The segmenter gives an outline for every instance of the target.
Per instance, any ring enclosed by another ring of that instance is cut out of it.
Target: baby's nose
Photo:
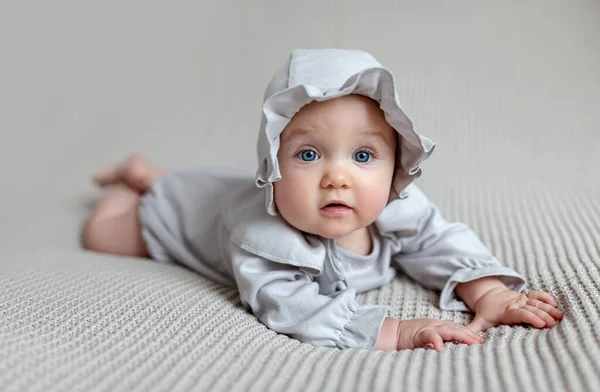
[[[346,171],[341,168],[337,167],[326,171],[323,176],[321,183],[321,187],[326,188],[349,188],[352,186],[352,182],[351,178]]]

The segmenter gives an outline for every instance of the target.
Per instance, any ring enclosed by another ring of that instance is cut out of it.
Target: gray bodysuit
[[[267,88],[258,145],[259,166],[255,177],[226,168],[193,168],[171,172],[158,179],[140,201],[140,217],[143,237],[152,257],[160,262],[180,263],[214,280],[237,287],[243,304],[270,329],[313,345],[346,348],[373,348],[388,310],[387,306],[358,305],[355,294],[382,286],[394,279],[397,268],[425,286],[441,291],[440,304],[441,309],[468,311],[467,307],[453,292],[457,284],[488,276],[499,276],[510,289],[523,291],[526,280],[514,271],[500,264],[466,225],[444,221],[438,210],[412,181],[421,174],[420,163],[433,151],[433,142],[415,132],[410,121],[399,107],[391,74],[364,51],[330,50],[294,51]],[[366,95],[380,103],[388,121],[400,134],[396,172],[390,201],[380,216],[370,227],[374,250],[367,256],[358,255],[337,246],[333,240],[298,231],[278,215],[273,200],[273,183],[281,178],[276,160],[280,133],[295,113],[308,102],[329,99],[350,93]]]

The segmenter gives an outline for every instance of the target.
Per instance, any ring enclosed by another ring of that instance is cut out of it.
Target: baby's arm
[[[436,206],[431,203],[417,187],[411,187],[409,199],[400,201],[407,203],[401,207],[414,213],[414,229],[399,235],[402,251],[394,259],[407,274],[428,287],[441,290],[440,307],[445,310],[473,310],[477,316],[469,326],[473,331],[478,332],[499,324],[514,324],[525,322],[537,327],[555,326],[563,314],[556,309],[557,303],[548,293],[532,291],[527,294],[522,294],[525,288],[525,279],[514,271],[501,264],[483,244],[473,231],[463,224],[448,222],[442,217]]]
[[[526,279],[516,272],[500,263],[470,228],[463,224],[446,221],[436,206],[430,202],[420,189],[413,185],[407,189],[408,198],[396,201],[396,219],[402,220],[406,214],[409,220],[397,234],[401,249],[400,253],[394,255],[394,260],[405,273],[425,286],[441,291],[440,298],[440,307],[444,310],[470,311],[469,306],[455,293],[455,288],[459,284],[487,277],[495,276],[507,287],[518,292],[525,290]]]
[[[354,290],[348,289],[341,291],[333,298],[319,293],[319,284],[313,280],[311,271],[288,264],[271,261],[248,252],[232,244],[233,271],[242,302],[246,306],[251,309],[254,315],[269,328],[276,332],[285,334],[302,342],[317,346],[364,349],[373,349],[377,340],[380,329],[388,312],[388,306],[361,305],[356,302]]]

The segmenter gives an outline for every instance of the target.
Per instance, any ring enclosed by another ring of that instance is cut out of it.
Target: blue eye
[[[371,159],[372,158],[370,153],[366,151],[358,151],[354,156],[354,158],[357,162],[362,163],[366,163],[370,161]]]
[[[298,155],[298,157],[304,161],[309,162],[316,160],[318,158],[318,154],[313,150],[302,150]]]

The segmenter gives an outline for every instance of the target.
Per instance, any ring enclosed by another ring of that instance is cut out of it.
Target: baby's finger
[[[554,319],[558,319],[559,320],[563,318],[563,313],[559,310],[553,306],[535,299],[532,299],[528,300],[527,305],[533,306],[540,309],[545,312],[551,315]]]
[[[531,299],[536,299],[551,305],[555,307],[559,306],[558,305],[557,301],[548,293],[540,291],[531,291],[527,293],[527,297]]]
[[[516,308],[510,310],[506,313],[502,323],[511,324],[527,323],[537,328],[542,328],[546,325],[545,321],[530,311],[523,308]]]
[[[473,332],[467,328],[459,325],[444,325],[436,329],[436,332],[440,335],[442,339],[446,340],[456,340],[470,345],[475,344],[482,343],[480,338],[478,335],[477,337],[473,336]]]
[[[431,329],[421,331],[418,335],[418,342],[414,345],[417,347],[424,347],[431,344],[435,350],[439,352],[443,351],[444,347],[444,343],[442,339],[438,333]]]
[[[552,327],[557,325],[558,323],[553,317],[544,311],[533,306],[527,305],[525,305],[521,308],[527,310],[534,314],[544,321],[546,327]]]
[[[449,322],[448,326],[450,327],[457,328],[465,332],[470,336],[474,338],[478,343],[484,343],[485,341],[478,333],[465,326],[453,322]]]

